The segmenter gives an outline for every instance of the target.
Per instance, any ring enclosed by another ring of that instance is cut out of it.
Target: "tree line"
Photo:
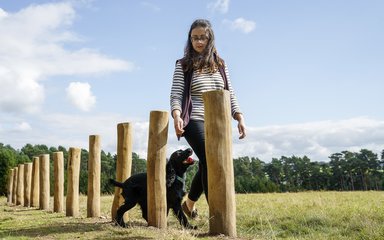
[[[345,151],[331,155],[328,162],[311,161],[307,156],[301,157],[294,156],[288,157],[274,158],[269,162],[264,162],[257,158],[245,156],[234,159],[235,192],[240,193],[292,192],[314,190],[331,190],[344,191],[367,190],[384,190],[384,149],[379,159],[378,155],[367,149],[362,149],[358,152]],[[63,151],[64,159],[68,159],[68,151],[64,146],[54,147],[49,147],[45,145],[35,145],[27,144],[18,151],[9,145],[0,144],[0,194],[5,195],[9,170],[22,163],[31,162],[34,156],[42,154],[50,154],[50,160],[54,152]],[[114,190],[108,180],[116,177],[116,165],[117,155],[101,151],[101,194],[111,194]],[[88,153],[87,149],[81,149],[80,181],[79,192],[87,195],[88,167]],[[132,153],[132,168],[131,175],[146,171],[146,160],[135,153]],[[187,191],[198,167],[196,163],[187,172],[186,185]],[[53,180],[53,161],[50,161],[50,175]],[[64,175],[66,188],[67,175],[65,170]],[[64,169],[67,169],[67,161],[64,161]],[[51,181],[51,193],[53,193],[53,181]]]
[[[257,192],[291,192],[317,190],[349,191],[362,190],[384,190],[384,149],[381,153],[381,157],[371,151],[366,149],[362,149],[358,152],[344,151],[330,155],[328,162],[323,162],[311,161],[307,156],[299,157],[295,156],[289,157],[283,156],[278,159],[273,157],[272,162],[266,163],[257,158],[241,157],[234,160],[235,188],[236,192],[244,193]]]

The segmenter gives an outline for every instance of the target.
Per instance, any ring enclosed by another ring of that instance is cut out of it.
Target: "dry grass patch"
[[[237,211],[237,230],[239,239],[373,239],[384,239],[384,192],[305,192],[303,193],[246,194],[240,194],[236,195]],[[198,226],[199,230],[183,230],[172,213],[169,217],[167,229],[159,229],[147,226],[146,222],[141,217],[141,210],[137,207],[129,211],[130,220],[128,229],[115,226],[110,219],[110,213],[113,196],[102,196],[101,201],[101,218],[86,218],[86,196],[80,196],[80,218],[66,217],[64,213],[56,213],[18,206],[7,206],[5,197],[0,198],[0,239],[187,239],[227,239],[226,237],[208,236],[209,226],[208,206],[203,198],[198,202],[199,218],[191,223]]]

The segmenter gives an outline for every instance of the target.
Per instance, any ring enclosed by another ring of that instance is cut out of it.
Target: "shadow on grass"
[[[148,228],[148,224],[143,220],[131,220],[127,221],[127,227],[123,228],[111,221],[106,219],[69,218],[64,216],[64,213],[54,213],[51,211],[43,211],[36,208],[22,208],[15,207],[3,209],[3,211],[8,214],[0,217],[0,239],[6,239],[10,238],[15,239],[65,239],[110,239],[114,240],[127,239],[137,239],[141,240],[152,239],[158,239],[150,228]]]
[[[45,226],[40,226],[16,230],[4,230],[0,231],[0,239],[8,237],[16,237],[39,238],[67,238],[66,236],[59,236],[61,235],[76,235],[75,238],[92,239],[154,239],[140,236],[133,236],[130,234],[119,233],[115,231],[111,231],[106,225],[114,225],[110,222],[96,223],[66,223],[62,224],[56,223]],[[99,232],[99,235],[96,235],[95,232]],[[72,236],[68,236],[69,240]]]
[[[117,240],[122,239],[137,239],[141,240],[152,239],[159,239],[153,236],[153,231],[144,220],[135,220],[131,219],[126,223],[127,227],[123,228],[117,225],[113,222],[105,219],[93,219],[69,218],[65,217],[63,212],[59,213],[54,213],[51,211],[43,211],[37,208],[26,208],[19,206],[13,206],[15,207],[3,209],[4,213],[7,213],[9,217],[5,218],[0,218],[0,239],[6,238],[45,239],[113,239]],[[191,234],[198,238],[204,238],[210,236],[205,233],[195,232]],[[14,220],[19,223],[14,225]],[[77,221],[75,222],[67,222],[69,221]]]

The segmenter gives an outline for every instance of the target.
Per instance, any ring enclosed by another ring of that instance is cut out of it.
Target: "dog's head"
[[[176,178],[176,176],[183,177],[189,166],[193,165],[195,161],[193,159],[191,156],[193,152],[191,148],[187,148],[186,150],[178,150],[171,154],[171,155],[167,163],[166,170],[167,180],[166,178],[167,183],[167,187],[168,186],[172,185]]]

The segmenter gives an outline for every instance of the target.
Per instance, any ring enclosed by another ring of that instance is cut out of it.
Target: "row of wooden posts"
[[[232,154],[232,141],[230,101],[229,92],[224,90],[204,92],[206,153],[208,171],[209,207],[209,228],[210,234],[223,234],[229,236],[236,237],[236,211]],[[167,225],[165,169],[166,161],[166,148],[168,137],[168,111],[151,111],[150,116],[148,144],[147,167],[148,215],[148,225],[164,229]],[[20,164],[11,170],[8,185],[8,203],[16,205],[21,205],[27,207],[37,207],[42,210],[49,210],[50,192],[50,154],[43,154],[34,158],[31,163]],[[100,183],[101,161],[100,135],[90,135],[89,141],[88,178],[87,217],[100,217]],[[81,148],[69,147],[67,175],[68,173],[65,215],[75,217],[79,216],[79,180],[81,153]],[[128,123],[118,123],[117,128],[117,153],[116,176],[117,181],[124,181],[131,175],[132,153],[132,125]],[[53,156],[54,168],[54,177],[53,212],[64,212],[64,161],[63,152],[54,152]],[[121,188],[116,188],[111,210],[112,219],[116,217],[117,210],[124,200],[121,195]],[[124,217],[124,221],[128,220],[127,212]]]
[[[19,205],[26,207],[36,207],[42,210],[49,210],[50,202],[50,154],[42,154],[42,155],[34,157],[32,162],[21,164],[11,170],[8,185],[8,204]],[[88,165],[88,190],[87,213],[87,217],[100,217],[100,151],[100,138],[97,134],[90,136],[90,151]],[[69,148],[68,163],[68,168],[67,172],[68,176],[67,183],[66,206],[66,216],[71,216],[75,217],[79,216],[79,180],[80,166],[81,148]],[[54,172],[54,195],[53,212],[64,212],[64,159],[63,152],[53,152]]]

